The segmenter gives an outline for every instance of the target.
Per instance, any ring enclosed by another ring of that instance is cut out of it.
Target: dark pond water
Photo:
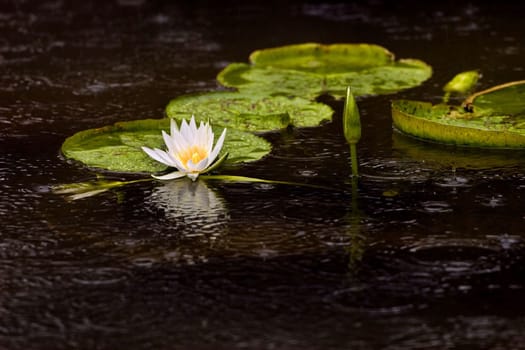
[[[418,142],[392,131],[389,101],[398,97],[439,102],[442,86],[460,70],[479,69],[483,74],[478,89],[513,80],[525,79],[523,4],[447,1],[426,4],[418,1],[319,2],[275,1],[181,2],[130,0],[104,1],[12,1],[0,2],[0,349],[525,349],[525,153],[514,151],[465,150]],[[434,76],[422,86],[393,95],[359,98],[364,134],[359,146],[361,176],[356,197],[351,195],[349,155],[340,124],[341,103],[327,100],[338,112],[332,124],[264,135],[275,146],[271,155],[258,162],[229,170],[231,174],[326,185],[339,189],[330,191],[284,186],[205,182],[141,183],[72,203],[48,191],[51,185],[96,179],[96,173],[60,158],[59,147],[65,138],[78,131],[127,120],[161,117],[169,99],[187,93],[218,90],[215,75],[230,62],[246,62],[249,53],[256,49],[303,42],[369,42],[385,46],[401,58],[416,57],[434,66]]]

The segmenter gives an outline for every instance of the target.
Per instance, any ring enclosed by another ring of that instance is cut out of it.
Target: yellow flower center
[[[182,151],[178,154],[178,157],[181,162],[184,166],[187,166],[188,161],[191,160],[193,164],[196,164],[206,158],[208,155],[206,150],[198,146],[192,146],[187,149]]]

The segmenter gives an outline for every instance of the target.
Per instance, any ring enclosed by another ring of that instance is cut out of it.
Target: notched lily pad
[[[81,131],[66,139],[61,149],[65,157],[78,161],[89,167],[98,168],[115,172],[136,173],[150,173],[165,170],[166,166],[150,158],[142,151],[141,146],[146,146],[152,148],[165,148],[161,134],[161,130],[169,131],[169,118],[163,119],[150,119],[127,122],[120,122],[113,125],[100,128]],[[264,139],[250,133],[228,128],[227,134],[221,154],[230,153],[226,162],[230,164],[254,161],[266,156],[271,150],[271,144]],[[223,127],[213,126],[214,133],[218,136],[222,131]]]
[[[250,56],[250,64],[238,63],[233,63],[229,65],[218,74],[217,80],[225,86],[237,88],[242,92],[255,92],[273,95],[283,95],[300,96],[311,99],[323,94],[328,94],[338,98],[344,98],[347,86],[351,85],[355,95],[384,94],[391,93],[419,85],[432,75],[432,68],[422,61],[414,59],[404,59],[396,61],[393,54],[381,46],[369,44],[342,44],[324,45],[316,43],[300,44],[254,51]]]
[[[333,111],[328,105],[314,102],[298,97],[273,96],[257,94],[244,94],[237,92],[226,92],[222,91],[182,96],[172,99],[166,108],[167,116],[178,120],[187,119],[194,115],[197,121],[201,120],[205,121],[209,120],[213,125],[255,132],[261,132],[282,129],[291,124],[298,127],[318,126],[322,120],[331,120]]]

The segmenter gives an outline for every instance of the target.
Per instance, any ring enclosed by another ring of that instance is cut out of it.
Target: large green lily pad
[[[169,131],[169,118],[163,119],[150,119],[127,122],[120,122],[113,125],[100,128],[81,131],[66,139],[61,148],[63,154],[68,158],[81,162],[87,166],[116,172],[137,173],[163,171],[166,166],[153,160],[142,151],[141,146],[146,146],[152,148],[165,148],[161,134],[161,130]],[[271,144],[264,139],[250,133],[228,128],[227,134],[221,154],[225,152],[230,153],[225,163],[235,163],[255,161],[267,155],[271,150]],[[221,133],[223,128],[219,127],[213,127],[215,135]]]
[[[305,43],[255,51],[250,56],[250,64],[240,63],[233,63],[229,65],[218,74],[217,80],[225,86],[237,88],[243,92],[256,92],[260,94],[298,96],[311,99],[324,94],[328,94],[340,99],[345,96],[347,86],[351,86],[354,95],[388,94],[419,85],[432,75],[432,68],[424,62],[414,59],[407,59],[395,60],[393,53],[380,46],[369,44],[342,44],[324,45],[316,43]]]
[[[466,99],[462,106],[452,106],[444,104],[433,105],[425,102],[401,100],[393,101],[392,106],[392,116],[395,127],[407,134],[426,140],[434,141],[457,145],[482,147],[525,148],[525,82],[513,82],[505,84],[477,93]]]
[[[333,110],[327,105],[297,97],[274,96],[255,94],[245,94],[237,92],[229,92],[221,91],[181,96],[171,100],[166,109],[167,116],[178,120],[187,119],[194,115],[197,121],[201,120],[208,121],[214,125],[255,132],[261,132],[282,129],[291,124],[298,127],[318,126],[322,120],[331,120]]]

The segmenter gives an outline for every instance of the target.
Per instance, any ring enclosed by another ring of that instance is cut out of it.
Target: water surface
[[[524,79],[523,6],[456,1],[422,5],[416,1],[342,3],[309,1],[249,2],[185,2],[125,0],[115,1],[10,1],[0,4],[0,281],[0,349],[524,349],[525,246],[524,241],[525,153],[517,151],[466,150],[415,141],[392,129],[389,103],[397,97],[439,102],[442,86],[457,72],[478,68],[482,73],[479,90],[507,81]],[[275,145],[271,155],[258,162],[227,170],[232,174],[331,186],[334,191],[289,186],[212,182],[140,183],[73,203],[48,191],[52,185],[95,179],[97,173],[62,158],[58,149],[65,138],[78,131],[128,120],[161,117],[169,99],[183,94],[221,89],[214,76],[230,62],[246,62],[253,49],[305,42],[368,42],[385,46],[401,58],[420,58],[434,67],[434,76],[422,86],[392,95],[359,98],[364,133],[358,149],[362,174],[356,196],[351,189],[348,148],[344,142],[340,116],[342,103],[324,98],[337,112],[333,122],[316,127],[264,134]]]

